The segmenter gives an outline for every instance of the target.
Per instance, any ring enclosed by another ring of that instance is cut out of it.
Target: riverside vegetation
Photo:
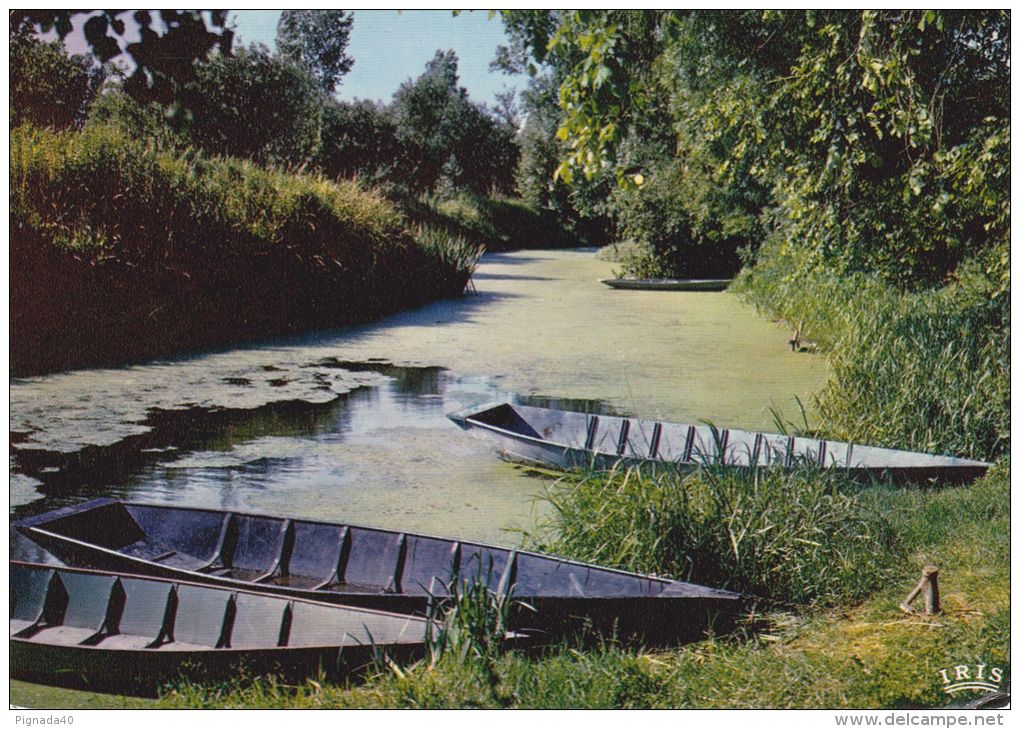
[[[579,244],[554,216],[511,196],[516,148],[504,129],[457,84],[455,55],[440,53],[417,81],[404,84],[390,109],[335,101],[308,68],[286,55],[255,46],[208,58],[178,91],[177,101],[165,106],[130,95],[131,86],[32,36],[32,23],[11,22],[12,66],[10,172],[12,296],[12,373],[19,374],[110,364],[288,333],[357,323],[463,292],[482,250]],[[302,25],[287,25],[289,49]],[[433,122],[437,126],[425,147],[421,142]]]
[[[244,677],[225,685],[180,684],[166,688],[160,706],[369,707],[589,707],[805,708],[946,706],[938,669],[962,663],[1001,666],[1009,686],[1010,202],[1009,15],[991,11],[814,11],[652,12],[600,11],[504,11],[499,14],[512,41],[496,61],[506,71],[530,70],[515,182],[524,203],[490,199],[462,178],[467,160],[449,159],[444,183],[421,145],[406,164],[429,183],[404,206],[410,220],[442,231],[417,235],[426,265],[445,265],[435,242],[452,235],[496,246],[522,242],[498,221],[555,220],[571,235],[597,224],[632,242],[628,273],[640,275],[739,275],[734,288],[752,304],[821,345],[831,376],[814,404],[811,432],[842,440],[994,460],[989,475],[967,488],[862,486],[828,473],[676,473],[667,469],[574,473],[548,485],[551,521],[527,537],[529,544],[568,556],[741,590],[760,599],[744,630],[671,651],[648,652],[603,638],[526,653],[502,648],[472,628],[458,630],[484,649],[438,650],[420,663],[399,666],[383,661],[360,683],[284,686],[270,678]],[[59,216],[73,188],[59,186],[47,206],[12,216],[34,240],[45,234],[46,255],[98,256],[101,227],[73,227],[85,212]],[[942,615],[903,615],[897,606],[928,562],[941,566]],[[60,168],[56,151],[71,138],[27,128],[12,136],[12,211],[16,209],[15,149],[52,149],[52,162],[35,163],[28,151],[20,168]],[[371,139],[408,140],[406,115],[383,116],[363,107],[344,111],[385,132]],[[449,83],[439,56],[427,76],[400,96],[404,102]],[[464,618],[474,626],[498,624],[475,594]],[[191,153],[181,165],[234,167]],[[296,175],[294,185],[317,185],[315,175]],[[374,201],[388,221],[397,211]],[[48,261],[36,276],[61,269]],[[385,187],[387,171],[370,171]]]
[[[244,160],[170,155],[107,126],[66,133],[21,126],[11,133],[11,264],[19,274],[12,281],[12,368],[17,372],[86,365],[175,352],[254,337],[355,322],[435,298],[461,294],[481,250],[454,235],[439,238],[431,228],[412,230],[394,204],[355,183],[262,168]]]

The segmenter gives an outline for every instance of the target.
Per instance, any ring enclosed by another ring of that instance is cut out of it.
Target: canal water
[[[540,497],[549,482],[496,459],[488,446],[457,429],[445,414],[481,402],[501,400],[686,422],[710,421],[723,427],[769,428],[775,411],[799,420],[798,399],[806,403],[825,381],[825,365],[819,356],[789,351],[789,332],[759,316],[731,293],[621,292],[598,283],[614,268],[589,250],[509,252],[484,256],[466,297],[437,303],[368,325],[116,368],[78,371],[13,380],[10,390],[10,506],[12,518],[101,495],[183,505],[302,516],[515,545],[549,513]]]

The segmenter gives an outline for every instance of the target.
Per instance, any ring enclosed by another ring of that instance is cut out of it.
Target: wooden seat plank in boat
[[[331,674],[368,663],[376,651],[405,656],[424,651],[427,621],[416,617],[294,599],[235,589],[87,570],[12,562],[10,566],[12,605],[10,624],[10,675],[24,679],[103,690],[145,693],[189,670],[202,678],[227,678],[243,668],[258,671],[272,670],[290,678],[303,678],[324,671]]]

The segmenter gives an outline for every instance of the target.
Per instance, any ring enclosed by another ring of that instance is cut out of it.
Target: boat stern
[[[463,429],[468,430],[471,426],[469,419],[484,417],[486,413],[490,413],[497,410],[502,407],[506,407],[507,403],[499,401],[494,401],[472,406],[447,414],[447,418]]]

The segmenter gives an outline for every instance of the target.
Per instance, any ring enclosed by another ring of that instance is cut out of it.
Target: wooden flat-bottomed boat
[[[376,652],[398,657],[424,652],[427,621],[420,618],[185,582],[26,563],[10,562],[10,668],[13,678],[104,691],[151,694],[159,685],[185,676],[205,680],[227,679],[247,670],[255,676],[268,671],[296,680],[324,673],[331,676],[369,664]]]
[[[712,464],[735,467],[793,468],[808,467],[844,470],[854,477],[887,478],[900,482],[967,482],[982,476],[991,464],[973,460],[795,436],[600,415],[504,403],[490,403],[449,415],[450,419],[462,428],[491,442],[507,461],[566,469],[592,466],[607,468],[620,461],[669,463],[680,467]]]
[[[243,588],[279,595],[407,614],[427,614],[430,600],[443,599],[465,582],[484,585],[492,594],[512,600],[509,629],[539,639],[555,639],[582,627],[657,644],[698,640],[710,625],[719,630],[744,604],[740,595],[725,590],[605,568],[529,552],[469,542],[380,529],[270,516],[99,499],[14,522],[17,530],[66,564]]]
[[[700,292],[725,290],[733,279],[684,279],[662,278],[614,278],[612,279],[600,279],[601,283],[616,289],[651,291],[696,291]]]

